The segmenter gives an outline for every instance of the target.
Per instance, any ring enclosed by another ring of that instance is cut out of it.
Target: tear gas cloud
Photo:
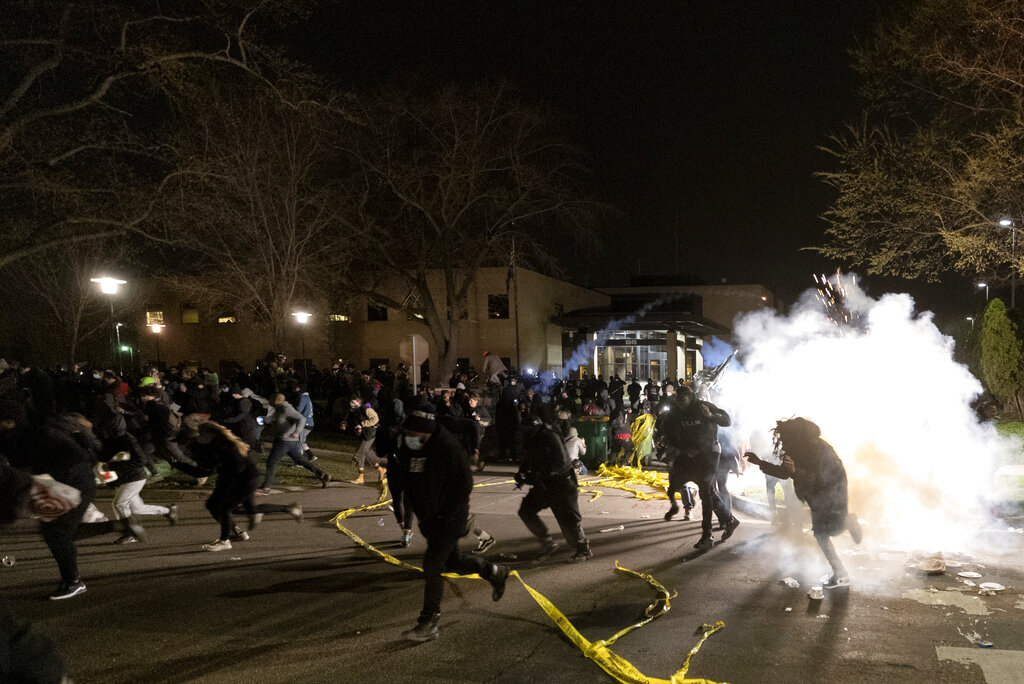
[[[968,550],[985,522],[986,496],[991,490],[995,465],[1008,450],[1020,448],[989,425],[979,424],[969,403],[983,391],[980,382],[953,358],[953,340],[936,329],[930,312],[915,312],[913,299],[907,294],[887,294],[875,301],[844,275],[846,308],[858,318],[856,326],[837,326],[809,291],[787,317],[767,309],[737,318],[734,329],[742,363],[732,367],[721,377],[715,402],[730,413],[740,435],[759,456],[772,458],[771,431],[777,420],[802,416],[820,425],[823,438],[835,447],[848,472],[851,511],[867,522],[867,541],[882,541],[912,548],[940,550]],[[764,482],[759,470],[751,467],[741,479],[740,487]]]

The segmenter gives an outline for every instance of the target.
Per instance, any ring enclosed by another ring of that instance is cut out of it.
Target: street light
[[[119,286],[127,283],[127,281],[120,279],[107,276],[90,277],[90,282],[99,284],[101,292],[110,296],[110,323],[113,333],[111,341],[112,348],[114,351],[112,355],[112,364],[113,366],[115,355],[119,370],[123,374],[123,366],[121,362],[120,341],[120,334],[119,329],[121,324],[114,325],[114,309],[113,296],[117,294]]]
[[[312,314],[300,311],[291,314],[297,320],[301,327],[301,331],[300,335],[303,364],[303,378],[305,379],[307,375],[307,363],[305,349],[305,326],[311,318]]]
[[[1015,221],[1007,216],[999,220],[999,225],[1003,227],[1009,227],[1011,230],[1011,261],[1012,265],[1011,276],[1011,309],[1015,309],[1015,293],[1016,275],[1017,267],[1015,261]]]
[[[167,326],[160,324],[152,324],[149,326],[151,330],[155,335],[156,355],[156,360],[158,368],[160,365],[160,353],[159,344],[160,336],[162,329]]]
[[[966,320],[970,322],[972,331],[973,331],[974,323],[974,318],[969,316],[965,318],[967,319]]]
[[[985,287],[986,297],[986,303],[989,299],[989,287],[987,283],[985,282],[979,282],[977,285],[978,289],[979,288]]]

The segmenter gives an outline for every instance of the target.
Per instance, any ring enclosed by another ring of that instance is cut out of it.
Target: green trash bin
[[[610,419],[606,416],[584,416],[577,419],[574,425],[577,429],[580,438],[584,439],[586,446],[586,453],[580,458],[586,466],[588,471],[595,472],[599,465],[607,462],[608,452]]]

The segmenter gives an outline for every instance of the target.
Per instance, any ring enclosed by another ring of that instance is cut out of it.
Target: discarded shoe
[[[480,554],[485,552],[489,549],[496,543],[496,539],[492,536],[488,535],[489,536],[479,538],[477,547],[471,552],[475,554]]]

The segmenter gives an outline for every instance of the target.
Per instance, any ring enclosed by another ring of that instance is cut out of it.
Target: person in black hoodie
[[[543,555],[549,555],[558,547],[538,513],[545,508],[551,508],[565,540],[571,546],[575,547],[575,554],[569,558],[571,562],[585,561],[593,556],[590,545],[582,528],[582,518],[578,503],[578,483],[575,470],[568,456],[562,437],[553,429],[543,424],[537,416],[530,416],[523,429],[524,437],[523,462],[514,477],[518,487],[526,484],[532,487],[521,503],[518,514],[531,533],[541,542]]]
[[[93,456],[69,434],[50,425],[39,427],[28,424],[26,409],[19,401],[5,400],[0,403],[0,451],[14,467],[32,474],[49,474],[56,480],[77,489],[81,495],[80,503],[76,507],[52,521],[40,523],[40,531],[59,568],[62,581],[49,599],[58,600],[70,598],[86,591],[86,587],[79,574],[75,536],[86,510],[95,497],[94,462]]]
[[[717,493],[715,485],[719,458],[717,435],[719,426],[724,427],[731,425],[731,420],[727,413],[712,403],[698,400],[690,387],[683,385],[678,390],[667,411],[658,417],[664,441],[674,454],[669,480],[668,495],[671,509],[665,514],[665,520],[671,520],[678,511],[674,492],[680,492],[691,481],[697,484],[702,507],[702,535],[695,548],[705,550],[713,548],[712,521],[713,513],[717,512],[719,519],[726,521],[722,537],[723,541],[731,537],[740,523]]]
[[[407,412],[397,459],[404,465],[405,486],[409,501],[427,543],[423,566],[425,584],[423,606],[416,627],[403,634],[410,641],[425,641],[438,638],[438,621],[444,585],[442,573],[446,571],[467,574],[477,573],[491,584],[493,601],[501,600],[510,571],[508,567],[491,563],[479,557],[461,553],[458,548],[459,539],[467,534],[470,495],[473,487],[473,479],[467,456],[454,437],[444,428],[437,424],[435,407],[428,402],[421,402]]]
[[[761,459],[751,452],[745,454],[746,459],[767,474],[780,479],[792,479],[797,497],[810,507],[814,537],[830,565],[833,574],[823,582],[823,587],[831,589],[850,586],[849,576],[830,539],[848,530],[856,543],[861,543],[862,530],[856,515],[848,512],[847,474],[841,461],[832,446],[820,438],[820,427],[805,418],[798,417],[778,422],[774,431],[775,453],[781,457],[781,464],[772,464]]]
[[[199,426],[192,448],[199,464],[195,469],[186,466],[185,470],[198,477],[208,475],[215,469],[217,476],[214,490],[206,504],[208,511],[220,524],[219,538],[201,546],[203,550],[216,552],[232,549],[232,542],[246,541],[265,513],[287,512],[298,522],[302,522],[303,512],[299,505],[262,504],[256,505],[254,499],[261,477],[255,462],[249,456],[249,446],[224,426],[211,421]],[[243,531],[234,524],[233,510],[240,505],[249,517],[249,532]]]
[[[232,400],[229,410],[220,422],[250,447],[255,447],[256,421],[252,402],[256,400],[243,395],[241,386],[232,384],[229,391]]]

